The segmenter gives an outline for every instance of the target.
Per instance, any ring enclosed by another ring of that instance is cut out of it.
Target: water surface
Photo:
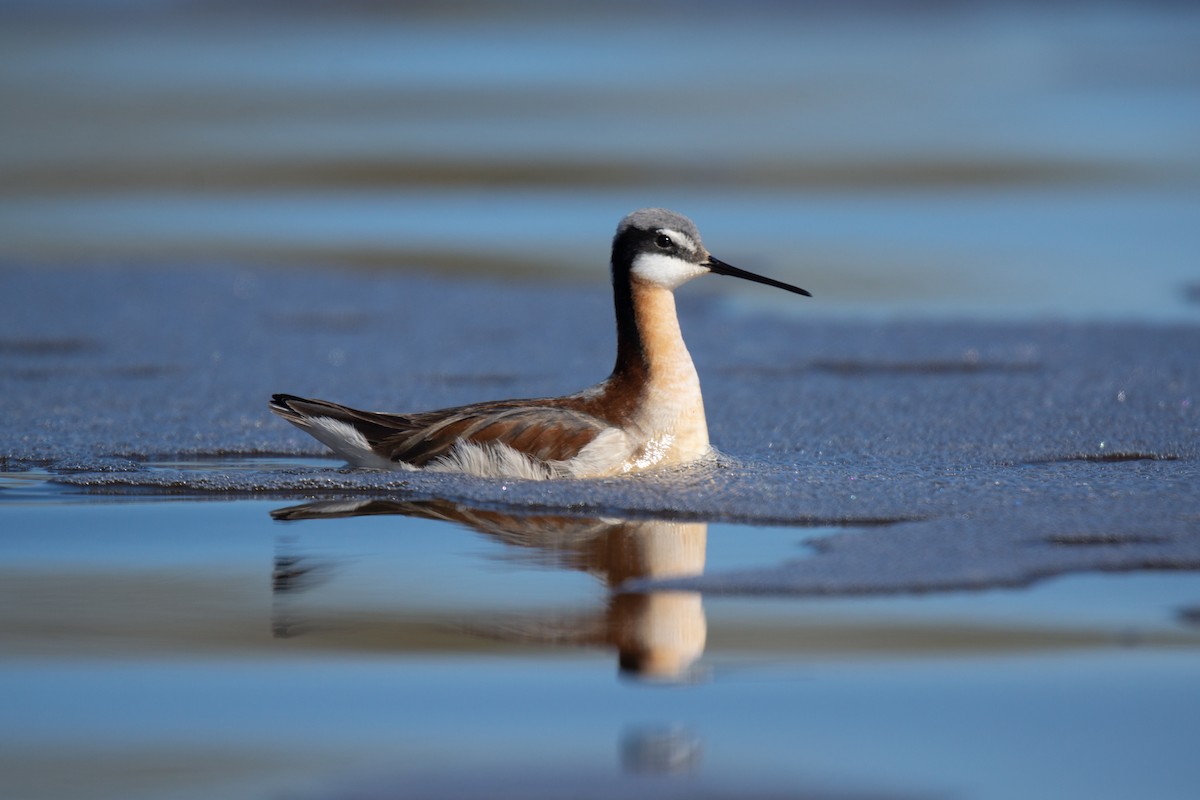
[[[5,500],[0,647],[5,686],[2,771],[6,794],[25,797],[221,797],[579,796],[994,797],[1188,797],[1199,776],[1189,750],[1195,728],[1195,673],[1200,641],[1185,612],[1200,596],[1196,575],[1073,576],[1022,591],[1002,590],[872,599],[752,600],[675,591],[622,594],[619,581],[640,573],[672,574],[813,557],[805,545],[826,531],[515,514],[443,504],[376,502],[368,517],[309,503],[69,496]]]
[[[0,795],[26,798],[741,797],[1194,798],[1200,603],[1200,393],[1197,13],[1190,4],[645,4],[414,7],[374,3],[59,3],[0,3],[0,683]],[[281,390],[396,411],[579,390],[612,367],[612,313],[605,268],[612,226],[631,208],[664,204],[694,216],[718,257],[811,289],[812,301],[712,277],[679,291],[680,320],[701,376],[717,460],[695,469],[621,480],[537,484],[347,470],[264,407]]]
[[[369,3],[255,4],[6,4],[0,29],[0,93],[8,110],[0,144],[0,257],[10,260],[208,264],[227,260],[399,268],[446,273],[603,282],[608,239],[618,218],[634,208],[662,204],[692,215],[721,258],[808,288],[821,298],[807,313],[845,313],[1196,319],[1194,258],[1200,226],[1196,41],[1200,15],[1185,3],[1031,4],[981,1],[946,4],[650,4],[455,6],[439,10]]]

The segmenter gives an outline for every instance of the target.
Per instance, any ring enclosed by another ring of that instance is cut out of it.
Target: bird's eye
[[[656,237],[655,242],[658,247],[664,249],[670,249],[674,246],[674,242],[668,235],[660,233]]]

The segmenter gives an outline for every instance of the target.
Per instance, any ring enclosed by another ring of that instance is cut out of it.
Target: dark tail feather
[[[334,403],[287,394],[274,394],[269,405],[271,411],[292,423],[305,428],[309,427],[309,419],[322,417],[334,419],[352,426],[362,434],[372,445],[390,436],[411,430],[411,425],[403,416],[361,411]]]
[[[298,424],[303,424],[303,419],[305,415],[293,407],[292,403],[297,403],[304,402],[304,398],[287,394],[274,394],[271,399],[269,406],[270,410],[278,415],[291,422]]]
[[[269,404],[270,410],[287,420],[299,424],[304,424],[305,418],[316,417],[329,417],[351,423],[357,422],[357,418],[353,411],[342,406],[324,401],[305,398],[288,394],[274,394]]]

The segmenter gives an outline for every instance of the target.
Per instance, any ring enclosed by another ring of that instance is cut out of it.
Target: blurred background
[[[788,313],[1200,320],[1200,5],[1192,2],[1004,2],[1000,0],[930,0],[926,2],[469,2],[417,3],[358,0],[0,0],[0,263],[148,263],[176,268],[233,263],[382,269],[604,284],[611,231],[623,213],[642,206],[665,205],[695,218],[716,256],[806,287],[818,298],[799,309],[787,296],[725,281],[698,286]]]

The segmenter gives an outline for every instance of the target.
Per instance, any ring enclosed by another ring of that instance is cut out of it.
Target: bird
[[[274,393],[269,410],[316,438],[353,467],[466,474],[482,477],[535,480],[610,477],[690,464],[712,457],[699,378],[680,331],[673,291],[689,280],[710,273],[739,278],[811,297],[805,289],[735,267],[713,256],[703,245],[697,226],[687,217],[662,208],[647,208],[631,212],[620,221],[612,242],[611,269],[616,322],[617,348],[615,366],[606,380],[576,393],[552,398],[499,400],[430,411],[402,413],[364,411],[327,401]]]

